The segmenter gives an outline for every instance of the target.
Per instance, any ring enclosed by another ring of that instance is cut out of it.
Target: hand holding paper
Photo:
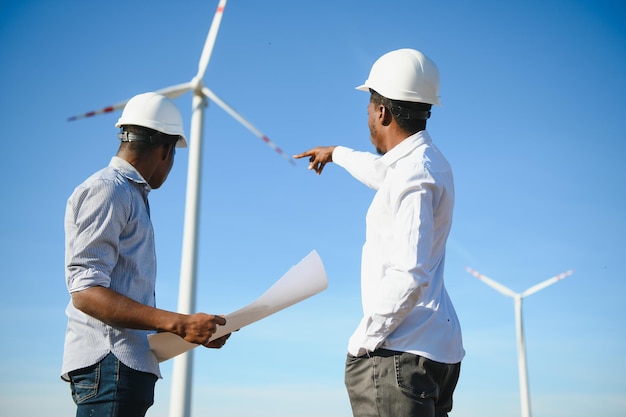
[[[326,273],[322,262],[315,249],[293,267],[275,283],[259,298],[245,307],[225,316],[226,325],[218,327],[217,331],[212,335],[211,341],[240,329],[245,326],[262,319],[283,309],[299,302],[326,289],[328,284]],[[151,349],[157,358],[161,362],[188,351],[198,346],[188,342],[173,333],[159,333],[150,336],[149,341]]]

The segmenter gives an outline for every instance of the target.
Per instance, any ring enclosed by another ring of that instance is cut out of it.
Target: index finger
[[[294,155],[293,154],[293,158],[298,159],[303,158],[309,156],[314,156],[315,154],[315,153],[314,149],[311,149],[300,154]]]

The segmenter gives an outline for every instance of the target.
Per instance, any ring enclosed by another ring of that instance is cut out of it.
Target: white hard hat
[[[355,88],[359,90],[364,91],[374,90],[385,97],[394,100],[425,103],[440,105],[439,88],[439,72],[434,62],[417,50],[405,48],[392,51],[383,55],[373,64],[368,78],[363,85]]]
[[[182,116],[178,108],[171,100],[164,96],[151,92],[137,95],[130,99],[124,108],[121,116],[115,126],[120,127],[124,125],[135,125],[149,128],[168,135],[177,135],[180,137],[176,144],[176,147],[187,147],[187,142],[182,123]]]

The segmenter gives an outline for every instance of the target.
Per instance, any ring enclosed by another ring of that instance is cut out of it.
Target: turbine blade
[[[110,113],[124,108],[124,107],[130,99],[128,99],[123,101],[101,109],[92,111],[82,114],[69,117],[67,121],[73,121],[84,118],[90,117],[101,114]],[[179,96],[188,91],[192,88],[190,82],[187,82],[162,89],[154,92],[163,95],[171,99],[173,99]]]
[[[561,280],[573,274],[573,270],[570,270],[553,277],[531,287],[525,291],[521,295],[522,297],[526,297],[535,293]]]
[[[503,285],[468,267],[466,267],[466,271],[494,289],[499,292],[505,295],[515,298],[520,295]]]
[[[183,94],[192,89],[192,84],[189,82],[184,83],[168,87],[155,91],[155,93],[163,95],[171,99],[176,98]]]
[[[204,95],[214,102],[254,134],[265,142],[269,146],[290,163],[295,166],[295,161],[291,157],[287,155],[275,144],[267,137],[231,107],[218,97],[209,89],[207,87],[203,87],[202,91]]]
[[[226,0],[220,0],[207,36],[199,62],[198,67],[198,72],[196,76],[197,79],[202,80],[205,74],[214,46],[226,3]]]
[[[98,110],[91,111],[86,113],[73,116],[69,117],[67,121],[73,121],[84,118],[90,117],[101,114],[110,113],[123,108],[130,99],[125,100]]]

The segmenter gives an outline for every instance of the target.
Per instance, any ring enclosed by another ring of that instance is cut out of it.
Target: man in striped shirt
[[[90,416],[106,417],[125,416],[143,416],[153,403],[155,381],[161,377],[158,361],[149,348],[148,335],[156,331],[173,332],[189,342],[215,348],[222,347],[229,335],[209,342],[218,325],[225,325],[224,317],[201,313],[186,315],[158,309],[155,305],[156,262],[155,243],[148,201],[148,193],[165,182],[174,162],[175,148],[187,146],[182,124],[182,117],[175,104],[161,94],[145,93],[134,97],[128,102],[116,126],[121,128],[119,150],[107,167],[95,173],[76,188],[68,200],[65,218],[66,248],[66,282],[71,298],[66,310],[68,321],[61,378],[70,382],[73,398],[77,406],[77,417]]]

